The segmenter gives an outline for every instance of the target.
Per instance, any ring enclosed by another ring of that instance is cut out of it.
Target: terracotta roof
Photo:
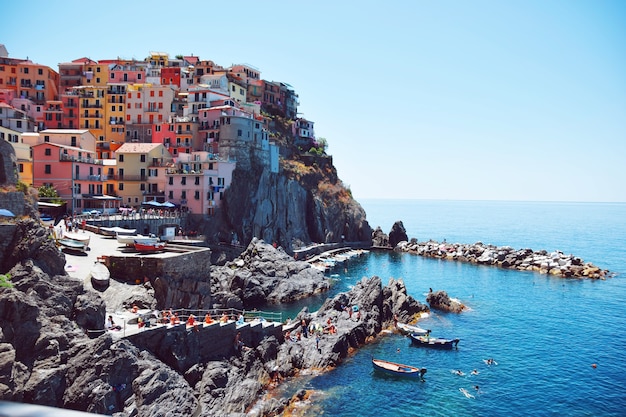
[[[126,143],[116,150],[117,153],[147,153],[158,147],[163,145],[159,143]]]

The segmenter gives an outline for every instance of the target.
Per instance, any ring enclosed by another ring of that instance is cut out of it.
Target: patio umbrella
[[[175,204],[168,201],[165,202],[160,205],[163,207],[169,208],[173,208],[177,206]]]
[[[15,217],[15,214],[10,211],[11,210],[4,209],[0,209],[0,216],[9,217]]]
[[[162,206],[161,203],[160,203],[155,200],[151,201],[149,201],[141,203],[144,205],[148,205],[154,207],[160,207]]]

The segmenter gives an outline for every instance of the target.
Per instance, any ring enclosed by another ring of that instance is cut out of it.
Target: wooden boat
[[[146,252],[148,253],[161,251],[165,249],[166,243],[157,241],[158,242],[143,242],[137,239],[134,244],[135,250],[142,252]]]
[[[90,271],[90,276],[92,284],[96,288],[106,288],[109,284],[110,276],[110,272],[105,264],[100,262],[96,262],[93,266]]]
[[[406,335],[412,334],[425,335],[428,333],[428,330],[421,328],[417,326],[398,322],[397,325],[398,330],[403,334]]]
[[[158,242],[159,238],[152,236],[146,236],[138,234],[128,235],[122,235],[118,234],[117,239],[118,243],[122,244],[129,247],[134,247],[135,241],[147,242],[148,243]]]
[[[132,235],[136,233],[136,229],[128,229],[115,226],[117,227],[100,227],[99,229],[101,233],[107,236],[111,236],[114,237],[118,235]]]
[[[63,249],[73,251],[77,251],[84,252],[87,250],[87,246],[82,242],[64,238],[61,238],[56,241],[59,247],[63,250]]]
[[[446,349],[451,349],[458,346],[460,339],[450,339],[431,337],[428,332],[426,335],[422,335],[412,334],[410,336],[412,343],[417,346],[429,347],[433,348]]]
[[[372,363],[375,370],[383,372],[389,374],[399,376],[414,377],[423,378],[423,375],[427,372],[427,368],[420,368],[408,365],[400,364],[380,359],[376,359],[372,358]]]
[[[63,234],[63,238],[72,240],[77,241],[82,243],[86,246],[89,246],[90,240],[90,235],[86,233],[82,233],[64,232]]]

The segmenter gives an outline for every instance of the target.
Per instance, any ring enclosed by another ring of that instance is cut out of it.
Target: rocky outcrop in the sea
[[[281,373],[288,376],[293,369],[323,369],[336,366],[351,352],[378,335],[385,328],[393,326],[393,317],[397,314],[401,319],[416,317],[420,312],[429,311],[428,307],[422,304],[406,293],[406,288],[401,280],[390,280],[387,286],[383,287],[380,278],[376,277],[363,278],[348,292],[339,294],[325,302],[317,312],[312,313],[305,309],[294,319],[290,335],[297,341],[289,340],[280,348],[276,365]],[[308,330],[308,337],[304,336],[303,320]],[[331,324],[337,333],[327,332]],[[310,329],[323,329],[322,331],[311,334]],[[319,341],[315,338],[319,334]]]
[[[402,221],[396,221],[393,225],[391,230],[389,234],[389,245],[394,249],[398,243],[404,241],[408,241],[408,237]]]
[[[375,247],[384,248],[388,248],[390,247],[389,242],[389,236],[383,232],[380,226],[377,226],[375,230],[372,233],[372,246]]]
[[[484,244],[480,242],[469,244],[450,243],[433,241],[419,242],[413,240],[409,242],[401,242],[396,246],[396,250],[412,253],[420,256],[493,266],[524,271],[531,271],[568,278],[581,278],[604,279],[610,275],[610,271],[602,269],[575,256],[565,254],[560,251],[549,252],[545,250],[535,252],[531,249],[515,249],[508,246],[499,246]]]
[[[213,305],[225,308],[253,309],[268,304],[286,303],[327,291],[330,287],[330,283],[321,271],[311,267],[309,263],[302,261],[296,261],[280,247],[276,248],[260,239],[254,238],[243,253],[237,258],[221,266],[211,266],[211,273]]]
[[[455,313],[460,313],[465,309],[465,305],[459,301],[455,299],[450,298],[446,291],[432,291],[427,294],[426,301],[432,309]]]

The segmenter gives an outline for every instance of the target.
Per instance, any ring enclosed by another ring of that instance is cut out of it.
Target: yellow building
[[[159,170],[153,168],[161,166],[172,160],[172,157],[163,144],[147,143],[131,143],[124,143],[115,153],[117,161],[117,172],[116,179],[118,182],[118,190],[117,194],[121,199],[121,204],[138,208],[144,200],[144,197],[154,189],[161,189],[165,179],[157,177]]]
[[[79,118],[79,129],[88,129],[94,136],[98,144],[98,156],[102,157],[100,149],[103,142],[106,142],[105,129],[105,106],[106,99],[105,94],[107,90],[107,86],[81,86],[73,88],[78,94]]]
[[[116,148],[113,144],[121,144],[125,142],[125,138],[126,100],[127,84],[123,83],[109,83],[106,90],[105,107],[105,140],[101,145],[101,157],[106,158],[110,157]]]

